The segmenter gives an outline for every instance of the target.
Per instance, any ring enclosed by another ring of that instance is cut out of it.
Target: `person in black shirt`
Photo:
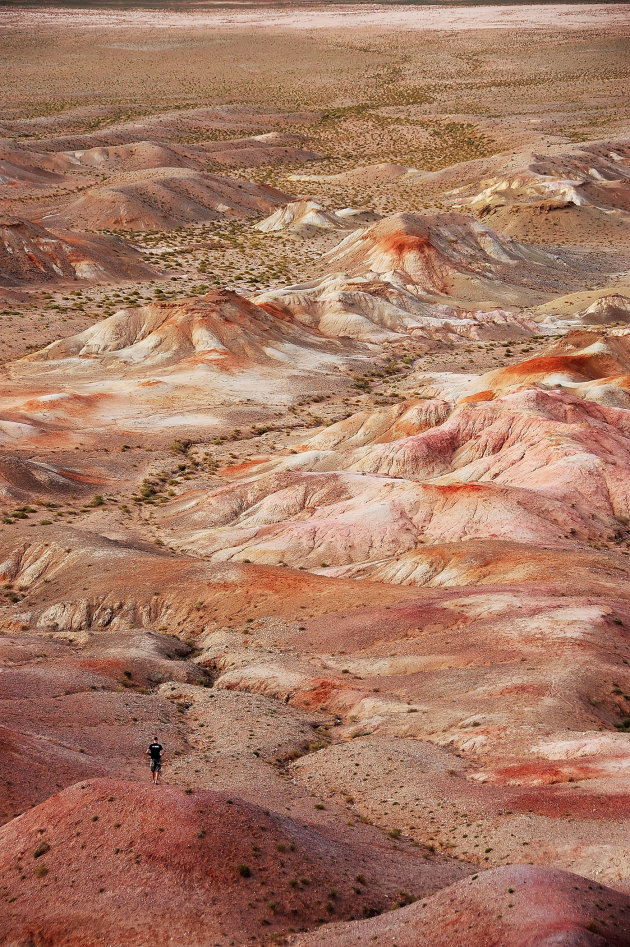
[[[152,743],[148,747],[146,753],[150,758],[150,768],[154,784],[158,786],[162,765],[163,746],[159,742],[157,736],[154,736]]]

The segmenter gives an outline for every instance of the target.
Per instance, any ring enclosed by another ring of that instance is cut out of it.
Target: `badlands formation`
[[[7,74],[0,119],[0,943],[17,947],[166,944],[445,947],[629,944],[630,932],[630,125],[627,6],[217,8],[181,3],[169,8],[6,6],[0,43]],[[162,786],[152,786],[145,751],[155,733],[166,750]]]

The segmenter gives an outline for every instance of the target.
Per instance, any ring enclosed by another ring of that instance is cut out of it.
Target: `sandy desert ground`
[[[630,4],[452,6],[131,4],[58,7],[9,3],[0,8],[0,610],[0,943],[18,947],[169,944],[454,947],[630,944]],[[152,786],[144,749],[156,732],[166,751],[162,786]]]

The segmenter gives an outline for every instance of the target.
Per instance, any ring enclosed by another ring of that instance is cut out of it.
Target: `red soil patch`
[[[630,391],[630,374],[622,374],[620,375],[615,375],[599,379],[595,379],[593,383],[595,385],[610,385]]]
[[[498,691],[493,692],[493,696],[524,696],[528,695],[543,696],[548,693],[549,688],[545,685],[527,684],[515,684],[503,688]]]
[[[86,945],[98,942],[131,945],[189,943],[204,945],[227,941],[245,944],[293,927],[309,928],[331,915],[342,918],[384,908],[387,902],[370,857],[327,835],[223,793],[111,780],[97,780],[73,786],[0,829],[0,887],[8,903],[0,921],[0,941]],[[357,871],[367,875],[361,895],[354,890]]]
[[[543,792],[531,790],[509,799],[509,807],[516,812],[530,812],[552,818],[565,818],[567,814],[576,819],[582,818],[607,820],[614,818],[627,819],[630,815],[630,794],[603,793],[597,794],[577,786],[572,790],[568,790],[564,784],[562,787],[547,786]],[[566,777],[563,782],[567,782]]]
[[[486,390],[461,398],[458,403],[462,404],[472,402],[478,402],[491,401],[494,399],[495,395],[494,391],[490,390]]]
[[[324,930],[296,937],[291,943],[297,947],[364,947],[369,944],[395,944],[399,947],[492,947],[532,947],[536,945],[569,944],[582,947],[626,947],[630,940],[630,896],[564,871],[526,866],[506,866],[474,875],[408,907],[367,921],[335,925]]]
[[[237,476],[241,474],[247,473],[269,460],[269,456],[262,456],[264,457],[253,458],[238,464],[222,467],[218,469],[218,474],[222,476]]]
[[[341,644],[350,653],[360,650],[381,641],[389,641],[395,638],[414,637],[418,634],[428,634],[451,627],[461,621],[461,616],[451,609],[443,608],[430,602],[416,601],[369,608],[368,602],[365,607],[349,613],[338,612],[308,621],[306,631],[296,633],[294,641],[304,649],[325,649],[334,653]]]
[[[446,293],[449,287],[444,277],[444,269],[449,263],[433,244],[429,236],[413,236],[402,231],[398,231],[379,240],[376,245],[378,250],[399,260],[402,268],[406,268],[406,257],[410,257],[417,267],[418,261],[413,261],[413,256],[419,256],[425,269],[431,285],[439,292]]]
[[[504,374],[510,374],[517,378],[526,378],[537,375],[543,375],[555,373],[569,373],[592,379],[598,377],[599,373],[593,369],[592,364],[593,360],[591,356],[583,355],[563,356],[543,356],[512,365],[504,370]]]
[[[575,782],[582,779],[590,779],[605,775],[605,769],[589,763],[556,763],[545,761],[531,761],[494,769],[492,773],[491,782],[504,785],[509,783],[528,786],[545,786],[561,783]],[[518,804],[511,801],[511,804],[518,808]],[[527,808],[531,808],[531,799]],[[572,813],[574,807],[570,806]]]
[[[64,468],[59,468],[58,472],[65,478],[73,481],[77,483],[88,484],[98,486],[106,484],[108,482],[104,478],[80,473],[75,471]]]
[[[433,249],[428,237],[413,236],[400,231],[398,231],[381,239],[378,244],[379,248],[384,252],[401,256],[406,253],[417,252],[421,254],[425,254]]]
[[[263,310],[276,319],[281,320],[289,324],[293,323],[295,321],[290,313],[281,307],[268,302],[259,303],[259,308]]]
[[[320,708],[326,705],[331,699],[340,689],[344,689],[340,682],[327,679],[322,679],[315,682],[314,686],[307,690],[302,692],[297,699],[292,702],[295,706]]]
[[[472,483],[463,483],[441,484],[432,485],[435,490],[444,496],[456,496],[480,494],[489,492],[489,485],[485,484],[470,482]]]

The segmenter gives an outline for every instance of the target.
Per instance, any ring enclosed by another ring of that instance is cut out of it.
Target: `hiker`
[[[154,736],[152,743],[148,747],[146,753],[150,758],[150,768],[152,775],[153,783],[158,786],[162,765],[163,746],[159,742],[157,736]]]

